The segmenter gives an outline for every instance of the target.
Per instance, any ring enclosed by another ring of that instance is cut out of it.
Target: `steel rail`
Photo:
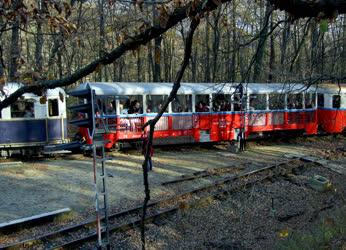
[[[224,172],[216,172],[208,173],[208,170],[201,171],[195,172],[191,175],[186,176],[181,176],[181,178],[175,179],[170,181],[162,182],[161,185],[165,186],[167,185],[174,184],[187,181],[203,178],[219,175],[220,175],[231,172],[232,171],[243,170],[239,167],[237,167],[233,165],[229,165],[231,166],[227,166],[218,168],[210,169],[211,170],[227,170]]]

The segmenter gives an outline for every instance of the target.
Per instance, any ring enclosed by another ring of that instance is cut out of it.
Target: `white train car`
[[[26,154],[31,154],[40,152],[45,145],[62,143],[67,142],[67,130],[66,107],[66,95],[64,90],[60,88],[47,90],[46,101],[40,101],[41,97],[30,93],[25,94],[9,107],[3,109],[0,113],[0,151],[2,157],[10,156],[15,153]],[[0,100],[11,94],[24,85],[20,83],[6,83],[0,96]]]

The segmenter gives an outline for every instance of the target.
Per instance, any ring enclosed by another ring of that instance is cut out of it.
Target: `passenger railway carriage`
[[[14,153],[29,154],[36,153],[42,150],[43,146],[50,144],[63,143],[67,141],[66,98],[64,90],[60,88],[48,90],[45,99],[33,94],[25,94],[9,107],[3,109],[0,113],[0,150],[1,156],[8,156]],[[19,83],[7,83],[3,88],[0,94],[0,99],[3,99],[14,92],[23,85]]]
[[[317,89],[311,87],[307,89],[303,84],[245,84],[241,85],[237,84],[182,83],[176,99],[170,104],[167,110],[157,124],[154,135],[156,144],[204,142],[235,141],[239,139],[239,134],[243,131],[246,138],[276,131],[300,131],[309,135],[316,134],[319,126],[329,133],[340,132],[345,128],[345,87],[339,94],[325,86]],[[84,83],[77,88],[81,90],[89,87],[95,91],[98,105],[102,107],[102,114],[98,114],[99,118],[105,119],[113,128],[104,138],[110,141],[105,147],[110,148],[128,142],[139,141],[143,135],[141,128],[144,123],[155,116],[160,107],[167,99],[172,87],[172,83]],[[89,144],[91,141],[86,130],[82,128],[81,132]],[[336,119],[332,123],[328,117],[333,114]],[[317,108],[317,94],[318,92],[319,108]],[[319,123],[317,118],[322,119]]]
[[[346,127],[346,84],[337,85],[337,84],[326,84],[319,86],[318,91],[318,119],[319,127],[324,131],[330,133],[340,133],[344,131]]]

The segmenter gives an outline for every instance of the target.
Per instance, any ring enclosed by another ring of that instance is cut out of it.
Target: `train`
[[[154,134],[155,144],[213,143],[222,142],[228,142],[235,147],[239,147],[239,138],[246,139],[274,134],[278,132],[300,132],[306,135],[314,135],[320,133],[341,133],[345,131],[346,125],[346,84],[324,84],[308,87],[304,84],[272,83],[268,84],[254,83],[219,83],[182,83],[175,100],[169,104],[168,108],[156,125]],[[111,82],[88,82],[80,85],[76,90],[81,90],[89,88],[95,91],[96,100],[101,109],[98,115],[99,119],[104,119],[111,129],[104,136],[106,149],[120,148],[127,144],[140,142],[148,130],[142,131],[143,125],[155,116],[167,99],[172,89],[172,83]],[[89,135],[87,129],[81,127],[80,132],[87,144],[91,144],[92,140]]]
[[[14,154],[27,155],[33,155],[40,154],[46,145],[57,144],[62,144],[68,142],[67,127],[66,100],[66,92],[61,88],[46,90],[45,96],[40,96],[30,93],[26,93],[14,103],[8,107],[1,110],[0,115],[0,156],[7,157]],[[24,85],[20,83],[6,83],[3,87],[0,93],[0,100],[11,94]]]
[[[261,83],[182,83],[177,95],[156,125],[154,134],[155,144],[215,143],[220,142],[228,142],[233,145],[237,145],[239,138],[250,138],[271,135],[277,132],[300,132],[307,135],[314,135],[320,133],[328,133],[333,134],[345,132],[346,124],[346,84],[322,84],[315,87],[297,83]],[[47,90],[45,97],[39,96],[31,93],[25,94],[9,107],[3,109],[0,113],[0,150],[1,156],[9,156],[15,153],[31,155],[41,152],[46,146],[59,145],[61,150],[70,142],[67,133],[68,120],[67,115],[66,100],[68,96],[62,88]],[[142,131],[142,126],[149,120],[156,116],[157,112],[168,97],[172,88],[172,83],[112,82],[86,82],[79,85],[75,90],[90,88],[95,91],[97,101],[102,110],[96,115],[110,125],[110,130],[103,136],[106,142],[105,147],[110,150],[140,143],[148,130]],[[0,93],[0,101],[21,87],[22,83],[6,83]],[[93,143],[86,128],[80,127],[76,138],[88,145]]]

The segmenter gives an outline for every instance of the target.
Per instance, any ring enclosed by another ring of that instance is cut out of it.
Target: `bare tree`
[[[16,14],[15,19],[15,20],[12,26],[11,45],[10,56],[11,58],[9,66],[9,80],[12,81],[16,81],[18,77],[17,75],[18,67],[18,63],[20,59],[19,35],[20,34],[19,30],[20,26],[20,16]],[[20,0],[13,0],[12,3],[12,10],[14,11],[20,6],[22,1]]]
[[[52,47],[52,52],[50,58],[57,58],[57,66],[58,70],[54,70],[59,79],[55,80],[43,79],[39,80],[33,79],[29,86],[25,86],[6,98],[0,102],[0,109],[9,105],[24,93],[29,92],[41,93],[42,90],[63,86],[67,86],[90,74],[111,64],[118,60],[116,64],[119,74],[119,79],[123,79],[121,75],[124,74],[124,65],[131,66],[126,63],[129,56],[124,54],[128,51],[135,50],[141,45],[145,45],[150,41],[160,36],[176,25],[187,17],[187,13],[198,13],[202,14],[212,11],[218,7],[219,2],[210,0],[189,2],[184,5],[176,6],[165,16],[165,24],[158,27],[148,27],[139,32],[134,29],[131,34],[118,43],[118,47],[111,50],[107,53],[106,52],[96,60],[91,59],[96,54],[90,53],[85,53],[84,63],[77,61],[78,68],[71,70],[72,73],[64,77],[64,73],[67,66],[65,62],[65,54],[68,49],[66,42],[66,37],[59,35],[60,31],[68,29],[68,25],[63,26],[60,30],[59,25],[55,29],[59,31],[53,37],[56,42]],[[279,8],[290,11],[291,15],[297,17],[314,16],[325,18],[346,12],[346,3],[340,0],[322,1],[322,0],[311,3],[305,0],[285,1],[268,0],[270,3],[274,3]],[[252,48],[242,49],[242,53],[246,52],[251,54],[241,54],[238,48],[236,52],[238,56],[238,62],[240,73],[244,76],[251,57]],[[201,73],[210,67],[209,63],[207,64],[200,60],[195,62],[198,66],[196,71]],[[13,65],[14,61],[12,57],[18,55],[15,49],[12,49],[11,60]],[[11,23],[10,29],[16,31],[16,22]],[[12,39],[16,44],[16,34],[14,31]],[[231,2],[231,0],[221,0],[220,3]],[[21,2],[20,0],[12,1],[12,3]],[[47,60],[49,65],[52,65],[51,60]],[[12,76],[14,71],[12,66],[11,72]],[[174,68],[174,59],[172,63],[172,68]],[[325,68],[323,72],[330,72]],[[299,42],[296,47],[299,51]],[[318,13],[313,8],[317,7]],[[90,48],[93,48],[93,44],[90,44]],[[257,53],[259,59],[261,53]],[[295,65],[295,59],[291,65]],[[122,57],[126,59],[117,60]],[[197,76],[204,75],[197,73]],[[129,75],[125,74],[128,80]],[[23,28],[21,32],[26,32]],[[323,56],[324,60],[326,60],[326,56]],[[82,63],[86,66],[81,67]],[[208,38],[209,43],[212,41]],[[300,60],[299,56],[295,57]],[[304,9],[304,13],[300,10]],[[290,42],[289,46],[293,46]],[[328,65],[324,63],[324,67]],[[201,56],[196,57],[201,59]],[[19,32],[17,37],[19,39]],[[259,37],[255,40],[262,38]],[[321,78],[325,79],[325,76]]]

